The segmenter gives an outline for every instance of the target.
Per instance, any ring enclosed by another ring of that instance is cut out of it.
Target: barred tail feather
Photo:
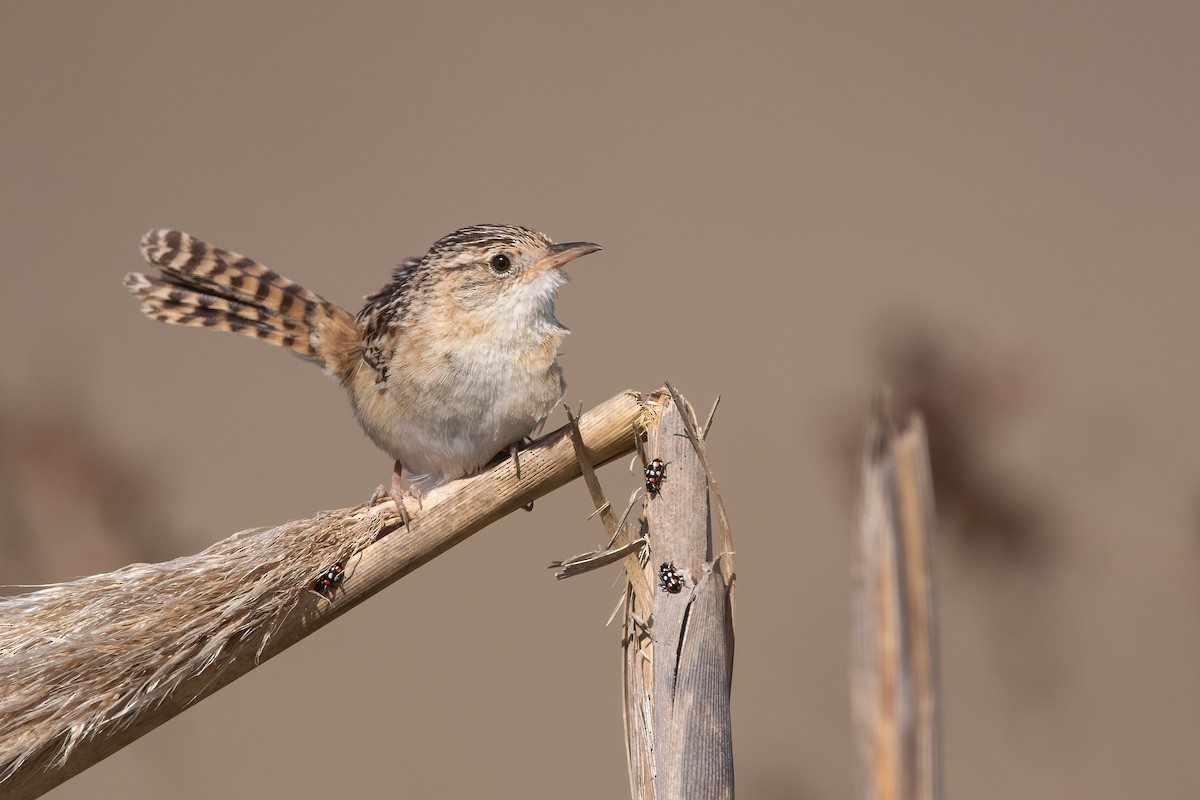
[[[285,348],[303,358],[320,364],[327,372],[346,382],[359,359],[360,337],[353,317],[341,308],[249,258],[213,246],[178,231],[152,230],[142,239],[142,251],[148,261],[162,270],[162,277],[133,272],[125,278],[125,286],[143,301],[141,311],[147,316],[165,323],[223,330],[254,337]]]
[[[183,288],[179,285],[139,273],[130,273],[125,280],[126,287],[143,300],[142,313],[155,320],[176,325],[205,327],[252,336],[286,348],[306,359],[321,363],[321,359],[306,330],[299,326],[260,308]]]

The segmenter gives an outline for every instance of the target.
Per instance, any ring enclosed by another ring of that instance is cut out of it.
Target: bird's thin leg
[[[508,447],[509,454],[513,461],[515,469],[516,477],[519,481],[521,478],[521,474],[519,454],[521,442],[515,442]]]
[[[521,478],[521,472],[519,454],[521,447],[534,441],[529,436],[525,436],[520,440],[511,444],[508,449],[509,454],[513,461],[515,469],[516,477],[519,481]],[[535,504],[531,501],[522,508],[527,511],[532,511]]]
[[[406,527],[410,524],[410,519],[404,501],[404,491],[401,480],[401,472],[402,468],[400,462],[396,460],[390,483],[390,494],[395,504],[403,522]]]
[[[394,502],[405,526],[409,525],[410,517],[404,501],[407,498],[417,501],[418,510],[422,508],[423,490],[414,485],[405,488],[402,483],[402,463],[396,460],[391,478],[389,494]]]
[[[519,454],[521,448],[533,443],[533,439],[529,436],[523,436],[521,439],[509,445],[508,450],[509,455],[513,461],[515,469],[516,477],[519,481],[521,478],[521,472]]]

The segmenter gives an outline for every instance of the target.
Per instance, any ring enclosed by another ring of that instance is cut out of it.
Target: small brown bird
[[[521,227],[491,224],[465,227],[436,241],[423,258],[405,260],[382,290],[368,297],[357,317],[251,259],[207,244],[177,230],[152,230],[141,240],[144,257],[163,272],[160,278],[131,272],[124,284],[143,301],[142,313],[161,322],[230,331],[279,345],[319,365],[346,388],[360,425],[377,445],[395,460],[390,492],[404,514],[402,474],[418,499],[422,490],[474,473],[507,448],[515,455],[518,444],[539,427],[564,394],[566,386],[556,353],[568,330],[553,316],[557,290],[568,280],[560,267],[601,247],[587,242],[556,244],[540,232]]]

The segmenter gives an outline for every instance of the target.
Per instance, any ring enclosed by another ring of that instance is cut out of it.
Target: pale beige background
[[[173,225],[254,257],[347,306],[382,284],[391,265],[462,223],[505,220],[606,247],[576,267],[560,302],[571,401],[589,404],[670,378],[700,405],[726,397],[711,446],[737,536],[740,591],[734,718],[739,791],[744,798],[837,798],[852,789],[846,672],[849,502],[843,448],[872,384],[905,379],[877,355],[895,319],[918,320],[978,380],[1021,387],[977,440],[985,473],[1034,508],[1036,548],[969,547],[948,530],[941,556],[947,787],[952,798],[1193,797],[1200,795],[1200,473],[1197,357],[1200,17],[1195,3],[769,4],[712,10],[652,3],[477,5],[228,3],[187,10],[168,3],[6,4],[0,14],[0,217],[3,233],[0,389],[9,415],[7,485],[42,486],[8,493],[6,581],[56,580],[194,551],[231,532],[359,502],[387,475],[388,463],[359,433],[337,388],[306,363],[248,340],[152,325],[120,286],[145,228]],[[610,573],[556,583],[543,566],[600,540],[584,487],[572,485],[433,562],[328,629],[57,791],[53,798],[447,797],[611,798],[626,796],[615,632],[603,624],[616,598]],[[69,445],[86,437],[161,493],[100,494],[69,515],[53,506],[110,470],[80,466]],[[135,519],[128,538],[98,546],[91,532],[111,517]],[[603,475],[617,497],[636,485],[621,465]],[[977,395],[949,389],[950,405],[969,418]]]

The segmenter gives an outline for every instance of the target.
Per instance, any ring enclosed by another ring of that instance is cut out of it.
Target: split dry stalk
[[[733,591],[734,577],[732,541],[720,494],[707,457],[703,438],[712,418],[701,428],[690,405],[667,383],[669,393],[648,421],[647,458],[662,458],[667,469],[659,490],[646,501],[649,551],[643,570],[647,580],[657,587],[660,564],[670,564],[686,578],[680,593],[656,592],[648,606],[636,592],[626,592],[623,671],[628,760],[633,800],[703,800],[734,797],[730,704],[734,645]]]
[[[17,800],[36,797],[133,741],[310,634],[400,578],[500,518],[581,475],[568,427],[539,439],[520,453],[520,478],[510,459],[479,475],[430,491],[408,528],[404,530],[389,500],[336,511],[274,527],[238,533],[199,554],[160,564],[141,564],[0,601],[0,795]],[[578,422],[579,440],[590,463],[599,465],[634,451],[634,431],[644,429],[645,397],[626,391],[584,414]],[[333,563],[344,563],[345,579],[328,598],[306,588]]]
[[[932,550],[935,518],[928,449],[923,422],[915,414],[904,431],[896,432],[888,421],[885,396],[881,393],[873,402],[861,467],[861,482],[856,531],[855,576],[852,629],[851,696],[856,735],[858,793],[863,800],[938,800],[940,795],[939,695]]]

